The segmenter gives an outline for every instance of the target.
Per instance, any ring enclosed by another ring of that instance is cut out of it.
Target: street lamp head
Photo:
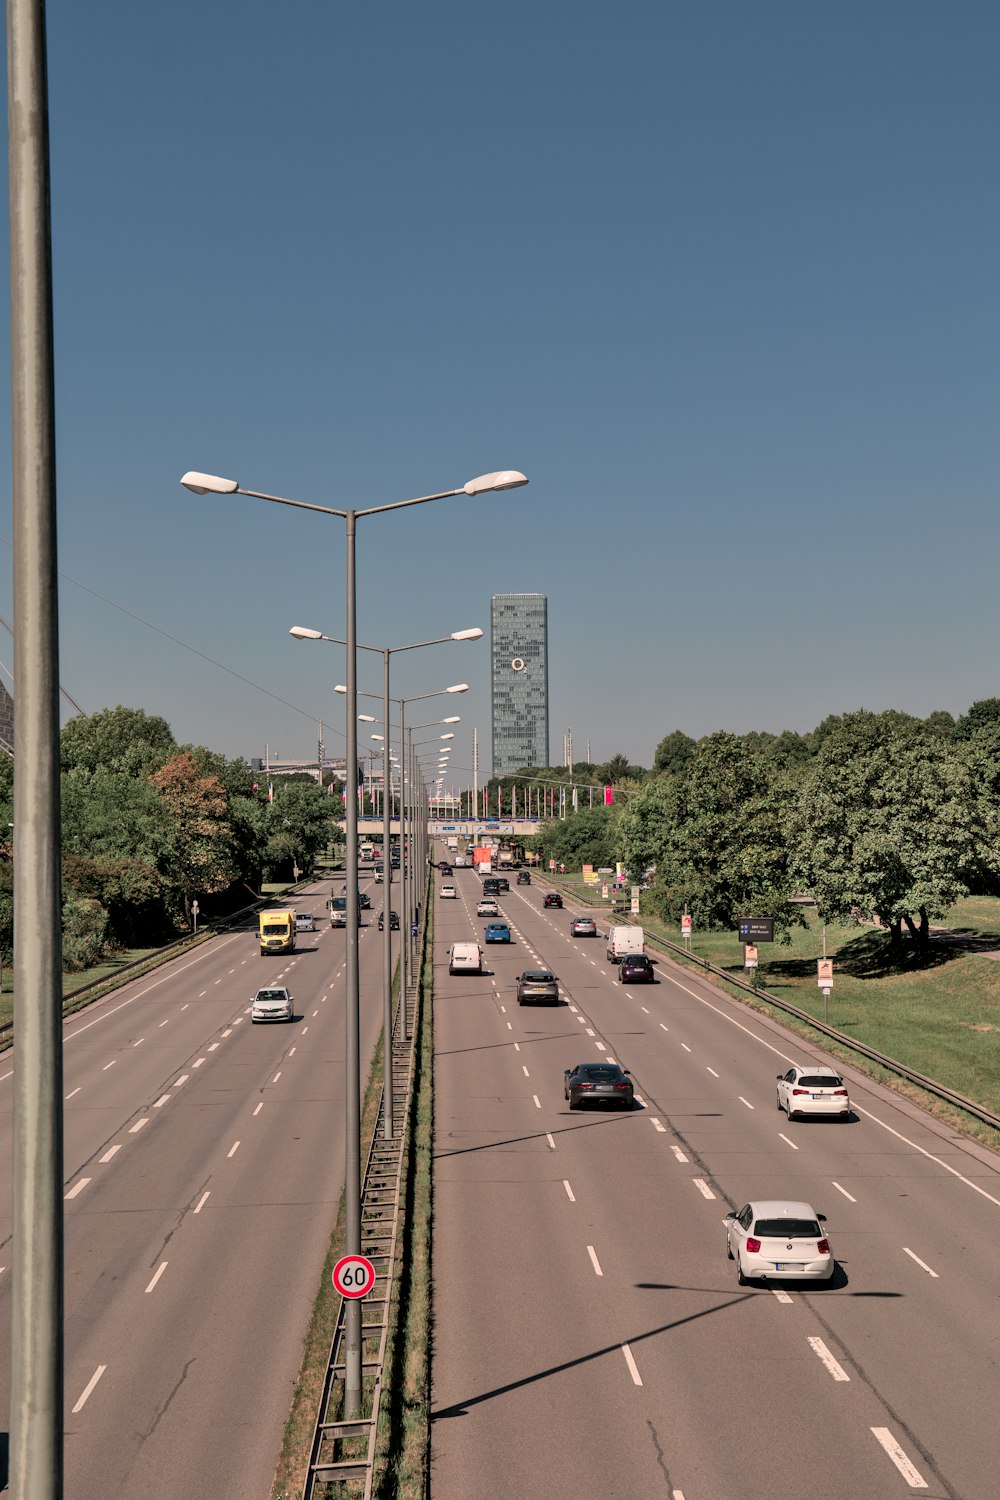
[[[527,477],[518,471],[494,471],[471,480],[463,487],[466,494],[472,496],[487,492],[507,490],[526,485],[528,481]]]
[[[224,494],[234,493],[238,490],[239,486],[237,481],[207,474],[196,471],[189,471],[182,476],[180,481],[183,487],[196,494],[205,494],[209,493]]]
[[[372,733],[370,738],[375,741],[384,741],[384,736],[380,734]],[[369,722],[373,722],[376,721],[372,718],[366,720]]]
[[[289,634],[294,638],[298,640],[319,640],[323,639],[323,632],[300,626],[296,626],[289,629]]]
[[[440,739],[445,740],[450,740],[455,738],[455,735],[453,731],[448,732],[444,733],[440,736]]]
[[[454,694],[467,692],[469,689],[469,685],[463,683],[448,687],[445,691],[450,694]]]
[[[336,685],[334,689],[336,693],[343,695],[347,693],[348,689],[345,685]]]
[[[367,723],[376,722],[376,716],[364,714],[358,714],[358,722]]]
[[[461,722],[461,716],[457,715],[449,716],[439,721],[445,724],[451,724]]]
[[[483,636],[483,630],[479,627],[458,631],[452,633],[451,638],[456,641],[479,639]]]

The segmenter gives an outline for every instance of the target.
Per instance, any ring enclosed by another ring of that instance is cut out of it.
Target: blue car
[[[511,942],[511,935],[509,925],[504,922],[491,922],[485,929],[485,942]]]

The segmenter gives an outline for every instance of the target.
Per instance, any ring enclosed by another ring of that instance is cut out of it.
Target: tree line
[[[1000,699],[979,700],[959,719],[939,710],[923,720],[894,710],[831,715],[810,734],[714,733],[697,741],[676,730],[659,742],[651,771],[616,787],[613,807],[582,808],[548,824],[535,842],[541,856],[570,866],[624,864],[633,878],[652,871],[651,904],[670,923],[689,912],[697,928],[734,929],[740,915],[772,916],[778,935],[802,919],[793,895],[812,896],[826,920],[878,917],[896,943],[906,930],[919,945],[927,942],[930,924],[965,894],[1000,894]]]
[[[317,853],[342,834],[337,821],[343,809],[338,782],[333,796],[309,777],[275,779],[272,797],[266,780],[241,759],[230,760],[202,746],[177,744],[165,719],[121,706],[68,720],[61,732],[61,788],[63,963],[69,973],[88,967],[121,949],[150,946],[190,929],[194,899],[204,917],[249,903],[264,881],[292,877],[293,864],[308,871]],[[13,947],[13,849],[8,838],[0,862],[0,953],[9,965]],[[0,761],[0,800],[9,834],[13,820],[13,762]]]

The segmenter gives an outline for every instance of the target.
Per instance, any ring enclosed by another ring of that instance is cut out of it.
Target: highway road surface
[[[343,1186],[344,1120],[344,930],[330,930],[323,905],[331,887],[324,882],[295,898],[296,907],[316,912],[318,932],[300,935],[294,955],[260,957],[255,925],[214,939],[72,1017],[65,1025],[66,1402],[66,1495],[72,1499],[268,1496],[309,1320]],[[9,1351],[11,1279],[10,1142],[14,1053],[0,1054],[0,1343]],[[382,1023],[381,945],[373,909],[360,933],[362,1084]],[[249,1002],[257,987],[286,984],[296,1000],[293,1024],[250,1025]],[[10,1369],[7,1357],[0,1364],[0,1421],[8,1425]]]
[[[996,1406],[1000,1319],[996,1248],[1000,1224],[1000,1173],[996,1157],[849,1069],[853,1120],[790,1122],[776,1108],[775,1077],[796,1061],[836,1061],[664,959],[656,986],[619,984],[601,939],[570,939],[571,910],[542,910],[543,887],[516,887],[499,902],[517,941],[485,948],[491,976],[448,975],[447,945],[483,933],[474,911],[480,883],[472,871],[457,871],[458,901],[437,901],[435,923],[435,1198],[432,1492],[436,1500],[656,1495],[673,1500],[889,1500],[914,1493],[957,1500],[995,1500],[1000,1491]],[[824,1214],[839,1269],[831,1288],[739,1284],[726,1252],[724,1215],[756,1197],[802,1199]],[[570,1112],[562,1094],[564,1067],[610,1057],[632,1072],[638,1101],[630,1113]],[[560,976],[559,1008],[518,1008],[513,977],[523,968],[544,965]]]

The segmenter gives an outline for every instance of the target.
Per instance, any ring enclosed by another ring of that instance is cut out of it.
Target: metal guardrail
[[[921,1087],[936,1097],[954,1105],[984,1123],[1000,1131],[1000,1116],[986,1109],[967,1097],[860,1042],[790,1003],[733,975],[666,939],[654,938],[646,947],[653,946],[656,951],[668,950],[733,985],[791,1015],[853,1052],[859,1054]]]

